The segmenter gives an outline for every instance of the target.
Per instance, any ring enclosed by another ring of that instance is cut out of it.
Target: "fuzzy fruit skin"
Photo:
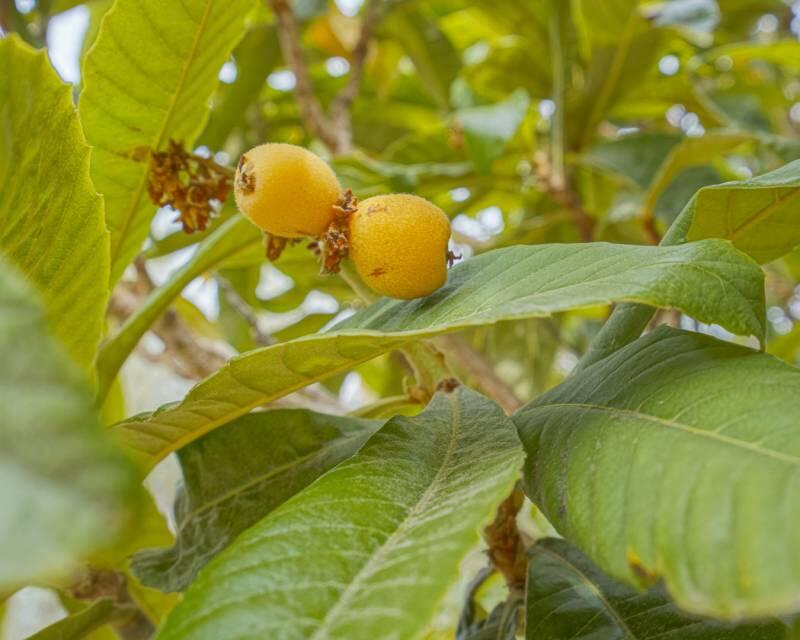
[[[447,278],[447,255],[450,226],[449,218],[439,207],[420,197],[408,194],[392,194],[372,197],[360,202],[350,221],[350,256],[361,278],[371,289],[380,294],[399,299],[411,299],[431,294],[443,285]]]
[[[335,174],[325,161],[313,153],[299,146],[281,143],[268,143],[257,146],[243,154],[235,178],[235,200],[242,213],[263,230],[273,235],[288,238],[321,235],[334,218],[334,207],[341,194],[341,188]]]

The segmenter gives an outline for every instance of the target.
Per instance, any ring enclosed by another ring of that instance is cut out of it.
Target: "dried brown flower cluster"
[[[322,258],[322,274],[330,274],[339,272],[341,261],[347,257],[349,248],[349,218],[357,210],[358,200],[351,190],[347,188],[334,207],[335,217],[320,239],[310,243],[309,248]]]
[[[233,171],[220,165],[210,158],[205,158],[189,152],[184,148],[182,143],[171,140],[166,150],[149,153],[150,172],[148,178],[148,191],[151,201],[159,206],[169,206],[177,211],[185,233],[191,233],[205,230],[210,220],[216,212],[214,203],[221,203],[226,199],[232,185]]]

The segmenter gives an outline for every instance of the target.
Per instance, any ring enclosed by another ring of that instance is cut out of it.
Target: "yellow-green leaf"
[[[190,147],[205,126],[211,97],[217,85],[219,70],[245,31],[245,18],[255,4],[254,0],[185,0],[170,2],[159,0],[116,0],[111,10],[104,16],[97,40],[85,58],[83,72],[84,85],[79,102],[80,114],[89,142],[95,146],[92,158],[92,176],[99,191],[105,196],[108,227],[111,233],[111,283],[115,282],[144,243],[155,208],[147,193],[148,162],[134,159],[143,149],[161,150],[172,138]]]
[[[44,53],[36,51],[13,36],[0,42],[0,143],[0,249],[23,273],[36,288],[44,301],[50,329],[62,342],[70,356],[86,371],[91,368],[103,327],[103,320],[108,295],[109,241],[103,218],[103,204],[89,177],[89,148],[86,144],[74,106],[70,87],[61,81]]]
[[[696,196],[693,221],[688,233],[688,239],[723,238],[730,240],[735,246],[761,263],[775,259],[787,253],[800,243],[800,217],[796,214],[800,203],[800,159],[776,170],[746,181],[730,182],[701,189]]]

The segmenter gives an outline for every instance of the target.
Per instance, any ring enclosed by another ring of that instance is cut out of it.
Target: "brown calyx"
[[[296,244],[302,240],[299,238],[287,238],[274,235],[265,231],[263,234],[264,244],[266,257],[273,262],[279,259],[286,247]]]
[[[350,218],[357,209],[358,201],[357,197],[353,194],[351,189],[346,189],[334,206],[334,219],[320,238],[311,243],[308,247],[321,258],[323,274],[339,273],[341,261],[347,257],[350,244]]]
[[[245,154],[242,154],[239,161],[235,182],[236,189],[241,193],[245,194],[252,193],[255,189],[256,184],[255,175],[255,169],[254,165]]]

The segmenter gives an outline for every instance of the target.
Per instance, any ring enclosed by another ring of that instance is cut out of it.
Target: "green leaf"
[[[576,0],[575,5],[575,21],[582,38],[592,45],[615,46],[619,44],[630,22],[639,17],[639,0],[613,0],[609,2],[599,3],[589,0]]]
[[[548,538],[540,541],[531,548],[526,594],[526,637],[531,640],[590,640],[600,638],[604,640],[644,640],[669,637],[692,640],[786,640],[787,627],[778,621],[738,624],[732,624],[695,616],[682,612],[657,588],[639,592],[610,578],[598,568],[580,551],[563,540]]]
[[[688,168],[707,164],[722,154],[728,153],[745,143],[754,140],[752,135],[735,132],[719,132],[697,137],[687,137],[671,150],[653,178],[646,192],[644,202],[644,209],[652,213],[660,196],[672,182],[678,174]]]
[[[261,520],[270,512],[329,470],[355,453],[379,426],[379,422],[323,415],[303,410],[278,410],[246,415],[178,452],[185,482],[176,507],[178,516],[176,544],[172,548],[147,550],[133,557],[134,574],[145,584],[165,591],[183,591],[192,582],[200,569],[225,548],[243,531]]]
[[[800,195],[800,159],[773,171],[749,180],[725,183],[700,190],[697,195],[693,222],[688,234],[688,240],[695,240],[714,237],[729,239],[738,248],[762,263],[770,261],[787,253],[800,243],[800,225],[796,213]]]
[[[507,144],[517,131],[528,109],[530,102],[527,92],[523,89],[519,89],[502,101],[485,106],[475,107],[459,110],[456,115],[457,120],[463,129],[468,150],[478,170],[482,173],[488,173],[492,162],[501,156]]]
[[[103,319],[108,296],[107,280],[109,271],[108,234],[104,227],[102,199],[98,196],[89,176],[89,151],[76,115],[69,85],[64,84],[50,65],[45,53],[33,50],[15,36],[0,40],[0,114],[0,219],[0,249],[22,272],[35,287],[44,301],[50,329],[62,342],[70,356],[86,371],[91,368],[103,327]]]
[[[602,141],[592,146],[583,157],[583,162],[624,176],[642,189],[646,189],[652,182],[666,159],[673,150],[680,145],[681,139],[678,135],[650,132],[625,136],[615,140]]]
[[[103,434],[98,417],[93,410],[93,398],[80,371],[76,369],[53,339],[48,336],[36,295],[9,263],[0,261],[0,390],[0,487],[0,507],[4,524],[0,529],[0,594],[38,579],[60,576],[81,556],[112,541],[125,524],[127,502],[136,488],[134,469]]]
[[[588,61],[583,85],[578,95],[580,99],[568,115],[569,137],[573,144],[586,146],[594,139],[597,127],[629,93],[641,87],[671,40],[669,30],[665,28],[656,28],[641,15],[639,0],[616,0],[602,3],[591,0],[578,0],[575,4],[575,20],[578,32],[582,36],[579,42],[583,57]]]
[[[356,456],[344,462],[258,523],[202,571],[159,635],[160,640],[270,637],[371,639],[384,636],[389,628],[395,638],[416,638],[426,627],[457,574],[461,559],[477,544],[479,527],[489,521],[516,481],[523,456],[511,422],[494,403],[464,388],[449,395],[437,395],[424,413],[414,418],[394,418],[372,437]]]
[[[789,613],[797,609],[800,598],[800,527],[797,510],[790,507],[800,501],[800,439],[794,420],[800,405],[800,371],[766,354],[704,336],[662,327],[584,370],[520,410],[514,417],[527,452],[525,490],[563,536],[587,553],[604,571],[629,583],[646,585],[661,578],[678,605],[688,611],[729,619]]]
[[[237,214],[229,219],[202,242],[190,260],[161,286],[153,292],[139,309],[129,317],[114,337],[104,344],[98,357],[99,398],[104,398],[123,363],[153,323],[160,317],[191,281],[213,267],[227,260],[252,252],[254,248],[259,252],[263,252],[261,231],[242,216]]]
[[[61,619],[29,637],[28,640],[78,640],[87,636],[108,623],[117,616],[130,615],[133,611],[118,610],[110,599],[100,599],[78,612]]]
[[[642,333],[655,314],[655,308],[640,304],[625,303],[616,306],[609,318],[592,341],[588,349],[581,358],[573,370],[573,374],[599,361],[640,337]],[[684,244],[694,216],[694,198],[692,198],[668,228],[661,239],[660,246],[672,246]]]
[[[448,110],[450,99],[450,86],[457,76],[461,65],[459,53],[438,26],[435,15],[423,5],[402,6],[392,11],[383,21],[383,27],[392,38],[399,42],[415,66],[418,75],[441,109]]]
[[[269,401],[315,382],[348,370],[361,363],[414,340],[508,319],[545,316],[555,312],[621,301],[634,301],[661,307],[675,307],[704,322],[716,322],[737,333],[762,335],[764,330],[763,274],[756,264],[723,241],[709,241],[673,247],[650,247],[603,244],[519,246],[487,252],[452,269],[447,285],[429,297],[406,302],[382,299],[325,334],[310,336],[253,351],[230,360],[224,368],[193,388],[180,404],[114,425],[113,431],[131,448],[153,463],[208,432]]]
[[[171,139],[183,141],[189,149],[205,125],[210,99],[217,85],[219,70],[245,31],[245,17],[255,3],[251,0],[185,0],[165,3],[160,0],[116,0],[113,7],[104,17],[97,40],[85,58],[83,70],[84,87],[80,96],[79,109],[87,138],[95,148],[92,154],[92,176],[98,189],[105,197],[108,228],[111,233],[111,283],[115,283],[144,243],[156,206],[150,202],[147,192],[148,163],[133,159],[143,149],[162,150]]]

